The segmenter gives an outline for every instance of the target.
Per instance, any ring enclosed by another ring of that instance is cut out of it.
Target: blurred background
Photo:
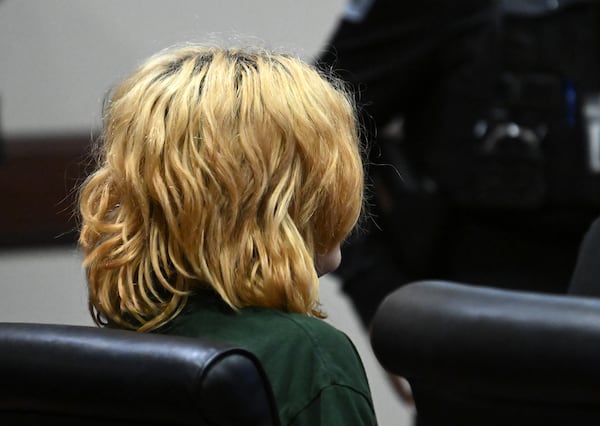
[[[74,189],[85,174],[91,145],[101,125],[100,112],[105,93],[141,61],[152,53],[177,43],[214,41],[223,44],[257,44],[273,49],[292,52],[309,61],[314,58],[330,36],[344,9],[345,0],[263,0],[177,1],[167,2],[156,0],[57,0],[31,1],[2,0],[0,4],[0,210],[0,321],[12,321],[81,324],[93,324],[87,312],[85,283],[80,255],[75,245],[77,223],[74,216]],[[409,424],[412,417],[411,409],[402,404],[392,390],[371,352],[366,333],[339,287],[336,277],[323,277],[322,282],[323,303],[332,323],[350,335],[357,346],[367,369],[380,424]]]

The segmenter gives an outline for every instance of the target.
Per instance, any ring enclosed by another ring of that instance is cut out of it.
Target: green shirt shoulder
[[[312,317],[270,309],[248,308],[235,312],[218,303],[194,299],[165,333],[206,338],[224,342],[250,350],[260,359],[271,382],[278,405],[282,425],[328,425],[376,425],[369,387],[363,365],[353,344],[345,334],[323,321]]]

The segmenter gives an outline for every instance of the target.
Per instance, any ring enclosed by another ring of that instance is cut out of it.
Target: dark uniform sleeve
[[[339,385],[331,385],[322,389],[318,396],[314,399],[302,410],[298,414],[289,425],[298,426],[316,426],[320,425],[327,426],[372,426],[377,425],[377,421],[371,401],[369,397],[350,387]]]
[[[585,235],[580,247],[574,272],[571,279],[568,291],[569,294],[593,297],[600,297],[600,262],[597,260],[600,252],[600,217],[593,222],[593,223]]]

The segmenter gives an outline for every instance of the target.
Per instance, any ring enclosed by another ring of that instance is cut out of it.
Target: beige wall
[[[331,31],[343,7],[343,0],[85,0],[1,0],[0,5],[0,96],[2,100],[2,126],[6,134],[38,132],[88,131],[98,125],[101,102],[109,85],[119,79],[141,60],[160,49],[182,42],[215,40],[229,44],[250,43],[293,52],[307,59],[316,53]]]

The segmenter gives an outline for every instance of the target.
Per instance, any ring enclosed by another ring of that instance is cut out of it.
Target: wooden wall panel
[[[75,211],[76,189],[89,169],[92,136],[88,135],[36,136],[5,139],[3,145],[4,154],[0,162],[0,244],[2,248],[73,243],[76,239],[77,224]]]

